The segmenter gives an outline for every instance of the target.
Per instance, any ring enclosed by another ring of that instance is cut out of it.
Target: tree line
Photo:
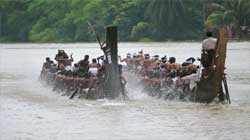
[[[88,26],[87,21],[91,22],[97,31],[101,36],[105,36],[105,27],[115,25],[119,27],[119,41],[156,41],[179,40],[198,40],[202,38],[205,30],[215,30],[221,27],[225,26],[230,30],[233,37],[245,38],[249,38],[250,26],[250,0],[0,0],[0,42],[87,42],[95,40],[95,36]]]

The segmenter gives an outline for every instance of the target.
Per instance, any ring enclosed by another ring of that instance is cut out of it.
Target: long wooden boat
[[[152,96],[156,96],[160,98],[169,99],[176,98],[195,102],[208,103],[212,102],[218,96],[220,100],[224,100],[225,97],[230,103],[230,101],[227,84],[225,75],[224,71],[225,67],[226,54],[227,46],[227,37],[225,29],[220,29],[219,32],[214,56],[213,61],[214,62],[208,73],[208,77],[201,76],[197,83],[197,87],[187,90],[186,91],[188,85],[184,85],[183,87],[173,86],[173,79],[170,78],[169,81],[165,79],[165,83],[159,83],[159,81],[153,82],[153,84],[147,84],[147,82],[137,74],[138,79],[144,86],[147,93]],[[111,98],[118,97],[118,95],[125,95],[124,93],[120,94],[118,92],[122,91],[120,86],[120,82],[117,82],[117,80],[112,80],[113,75],[105,74],[111,76],[106,79],[111,79],[111,82],[105,82],[97,77],[93,77],[86,79],[85,78],[69,77],[54,73],[51,72],[47,69],[43,69],[39,78],[49,85],[52,85],[54,90],[64,91],[65,95],[69,95],[71,100],[75,95],[79,95],[80,98],[93,99],[98,99],[111,96]],[[109,63],[105,66],[108,71],[106,72],[114,71],[114,74],[117,75],[117,68],[112,68]],[[116,58],[112,61],[117,63],[117,55],[110,58]],[[168,85],[161,89],[162,84]],[[223,89],[226,91],[226,97],[224,94]],[[108,49],[112,51],[112,46]],[[108,56],[110,52],[108,51],[106,55]],[[116,50],[114,54],[118,54]],[[126,72],[129,76],[130,72]],[[115,87],[113,83],[117,83]],[[224,88],[222,87],[224,83]],[[181,78],[178,79],[181,80]]]
[[[65,95],[69,96],[70,99],[73,99],[76,94],[79,98],[92,99],[101,99],[105,96],[102,91],[104,89],[100,88],[102,87],[97,78],[98,77],[93,77],[86,79],[87,78],[70,77],[55,73],[50,72],[49,69],[42,69],[40,76],[40,79],[42,82],[43,80],[46,85],[51,86],[54,91],[58,91],[63,94],[61,95]]]

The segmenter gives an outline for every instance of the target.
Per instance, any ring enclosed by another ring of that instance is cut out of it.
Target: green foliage
[[[226,0],[228,1],[223,1],[225,2],[217,7],[221,6],[218,9],[213,11],[208,17],[205,23],[206,27],[209,28],[220,28],[218,27],[233,25],[240,31],[240,26],[250,26],[250,1],[248,0]],[[219,5],[213,3],[209,5]]]
[[[239,29],[241,25],[250,26],[250,0],[227,0],[225,1],[217,0],[208,1],[202,0],[122,0],[0,0],[0,41],[23,42],[72,42],[95,41],[95,36],[88,26],[87,22],[91,22],[99,34],[105,39],[105,26],[117,25],[119,29],[119,40],[124,41],[155,40],[155,41],[191,39],[200,39],[205,26],[207,28],[218,28],[222,26],[233,24]]]
[[[205,24],[208,28],[218,28],[222,26],[223,26],[224,22],[223,21],[224,17],[224,13],[222,12],[216,12],[212,13],[211,15],[209,15]]]
[[[192,30],[193,30],[191,17],[186,6],[185,5],[184,0],[152,0],[147,8],[145,15],[149,22],[153,23],[155,29],[156,29],[157,33],[155,36],[156,38],[154,39],[158,39],[162,40],[167,39],[187,39],[190,34],[192,34]]]
[[[28,15],[26,11],[27,7],[30,2],[29,0],[17,1],[13,1],[1,0],[0,3],[0,36],[2,41],[4,37],[4,40],[11,41],[19,40],[20,41],[27,41],[28,37],[28,32],[31,26],[28,24],[26,23],[29,23],[29,19],[25,17],[29,16]]]
[[[135,27],[134,25],[131,33],[131,38],[133,38],[135,40],[139,40],[143,38],[145,39],[146,38],[151,38],[151,37],[153,34],[152,30],[149,30],[153,28],[150,26],[151,25],[145,22],[139,22]]]

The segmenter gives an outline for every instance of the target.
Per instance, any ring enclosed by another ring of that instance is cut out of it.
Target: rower
[[[46,60],[43,65],[42,69],[50,69],[51,67],[51,61],[49,57],[46,57]]]
[[[78,63],[79,67],[78,72],[77,72],[79,77],[88,77],[89,65],[89,55],[85,55],[84,58],[85,59],[80,60]]]
[[[140,62],[141,58],[140,55],[139,55],[136,53],[133,54],[133,60],[132,58],[133,62],[133,68],[137,70],[140,69],[141,69],[142,66]]]
[[[124,99],[127,98],[126,91],[125,92],[125,87],[127,83],[127,82],[124,76],[123,77],[122,65],[119,64],[118,66],[119,78],[120,82],[121,92],[123,96]]]
[[[94,59],[96,58],[92,59],[92,63],[89,64],[89,72],[91,76],[97,76],[98,69],[100,68],[100,64],[98,64],[96,59]]]
[[[194,63],[195,62],[195,58],[191,57],[187,59],[186,60],[186,61],[182,63],[182,66],[187,66]]]
[[[193,73],[197,73],[196,72],[199,67],[200,66],[198,66],[194,64],[195,60],[195,58],[191,57],[187,59],[186,60],[183,64],[182,62],[182,67],[186,67],[187,69],[189,74]]]
[[[55,57],[55,59],[58,63],[58,67],[61,63],[62,64],[65,66],[71,66],[71,63],[74,61],[72,56],[73,54],[70,55],[70,60],[67,54],[64,50],[58,50],[58,52]]]
[[[144,54],[144,61],[143,65],[144,69],[147,69],[149,67],[147,66],[151,66],[149,65],[153,62],[152,61],[150,58],[150,54]]]
[[[161,62],[164,63],[168,62],[167,61],[167,56],[165,56],[161,58]]]
[[[127,66],[127,69],[130,70],[131,70],[133,66],[132,62],[133,64],[133,61],[130,53],[127,53],[126,58],[122,59],[121,58],[119,55],[120,62],[125,62]]]
[[[100,66],[100,64],[98,64],[96,59],[94,57],[92,60],[92,63],[89,64],[89,67],[92,68],[99,68]]]
[[[143,50],[142,50],[138,52],[138,56],[139,58],[143,58]]]
[[[68,59],[68,57],[67,53],[63,50],[58,50],[58,54],[57,52],[55,59],[57,61],[61,59]]]
[[[143,66],[144,62],[145,59],[143,54],[143,50],[142,50],[138,52],[138,59],[136,60],[138,60],[141,67]]]
[[[154,55],[153,59],[156,61],[160,60],[159,59],[159,55]]]
[[[171,69],[178,70],[182,69],[181,68],[181,65],[178,63],[176,63],[176,58],[174,57],[170,57],[169,59],[169,63],[172,65],[170,65]]]

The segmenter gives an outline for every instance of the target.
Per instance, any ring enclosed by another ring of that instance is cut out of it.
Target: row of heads
[[[164,56],[160,58],[160,57],[161,56],[157,55],[150,56],[150,54],[145,54],[143,55],[140,51],[137,55],[137,53],[133,53],[133,55],[132,55],[129,53],[127,53],[127,58],[131,58],[134,57],[132,58],[144,57],[146,59],[150,59],[150,58],[154,60],[160,60],[160,61],[165,63],[166,62],[175,63],[176,59],[175,57],[171,57],[167,58],[167,56]],[[195,62],[195,58],[193,57],[189,57],[189,58],[185,60],[188,62],[193,63]]]

